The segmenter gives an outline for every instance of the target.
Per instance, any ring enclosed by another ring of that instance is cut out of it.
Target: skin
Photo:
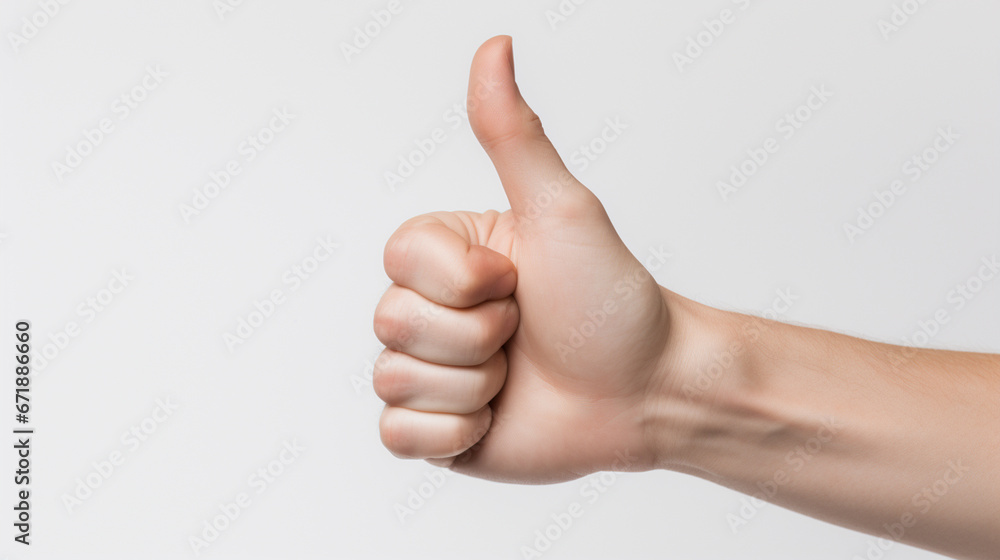
[[[483,43],[472,62],[468,104],[471,127],[494,165],[512,208],[504,213],[437,212],[406,221],[387,241],[383,264],[393,283],[375,310],[374,330],[386,349],[376,362],[373,380],[376,392],[387,404],[379,424],[383,444],[397,457],[422,459],[470,476],[511,483],[554,483],[602,470],[637,471],[668,469],[691,474],[839,525],[963,558],[995,558],[1000,543],[1000,356],[903,348],[710,308],[660,287],[621,241],[597,197],[571,176],[515,85],[510,37],[500,36]]]

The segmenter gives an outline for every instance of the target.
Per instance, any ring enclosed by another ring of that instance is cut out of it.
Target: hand
[[[376,335],[388,347],[375,363],[374,387],[387,404],[379,424],[383,444],[398,457],[421,458],[469,475],[503,481],[543,483],[568,480],[599,470],[643,470],[655,466],[645,426],[647,395],[661,383],[672,318],[666,303],[668,296],[622,243],[597,197],[571,176],[544,133],[540,121],[524,101],[515,82],[510,37],[500,36],[483,43],[473,59],[469,85],[469,119],[474,132],[493,162],[512,208],[504,213],[439,212],[413,218],[402,225],[386,243],[384,269],[394,282],[377,306],[374,323]]]
[[[569,174],[515,85],[509,37],[487,41],[475,55],[470,80],[469,117],[474,131],[496,167],[512,209],[506,213],[436,213],[409,220],[390,238],[385,251],[385,269],[394,282],[376,309],[375,332],[388,348],[375,364],[374,389],[387,404],[380,423],[383,444],[397,456],[421,458],[466,474],[502,481],[536,483],[563,481],[599,470],[669,469],[688,473],[828,521],[867,532],[965,558],[995,558],[1000,542],[995,504],[1000,503],[997,398],[1000,393],[1000,355],[904,348],[709,308],[660,288],[621,242],[597,198]],[[726,518],[733,529],[747,522],[742,509]]]

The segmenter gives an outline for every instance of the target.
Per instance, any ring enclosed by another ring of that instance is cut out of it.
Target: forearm
[[[830,522],[961,557],[986,558],[1000,551],[1000,416],[1000,357],[994,355],[909,349],[707,308],[665,292],[673,301],[676,352],[664,362],[665,385],[656,389],[656,404],[650,408],[650,428],[661,467],[687,472]]]

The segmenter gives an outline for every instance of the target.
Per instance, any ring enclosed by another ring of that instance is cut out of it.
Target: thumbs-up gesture
[[[438,212],[410,219],[391,236],[384,251],[385,270],[394,282],[375,309],[375,333],[387,348],[374,365],[374,387],[386,405],[380,421],[381,441],[396,456],[422,459],[458,472],[499,481],[533,483],[566,481],[600,470],[646,470],[662,468],[691,474],[831,522],[965,558],[994,558],[1000,544],[996,508],[1000,494],[996,480],[1000,356],[989,354],[905,348],[714,309],[662,289],[623,244],[598,199],[569,173],[515,84],[510,37],[495,37],[480,47],[472,62],[468,108],[471,126],[495,167],[512,209],[502,213]],[[748,522],[741,511],[726,516],[732,530]]]
[[[385,248],[384,267],[393,283],[377,306],[374,322],[376,335],[387,348],[375,363],[374,390],[387,404],[379,423],[383,444],[398,457],[418,458],[474,476],[513,482],[553,482],[571,479],[599,470],[645,470],[655,465],[647,427],[651,403],[645,396],[669,381],[663,373],[669,367],[674,295],[660,288],[620,239],[598,199],[568,172],[515,83],[511,39],[502,35],[483,43],[473,60],[469,85],[469,118],[473,130],[495,167],[512,209],[502,213],[437,212],[407,220],[390,238]]]

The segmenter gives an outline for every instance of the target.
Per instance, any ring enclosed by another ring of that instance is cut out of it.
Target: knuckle
[[[573,222],[577,221],[601,219],[607,214],[600,200],[590,191],[586,189],[564,189],[560,195],[560,202],[554,210],[553,215],[557,215],[567,221]]]
[[[508,144],[528,138],[544,137],[544,130],[540,117],[529,107],[525,106],[523,110],[524,114],[514,121],[508,120],[493,120],[488,125],[480,127],[480,130],[490,130],[494,132],[488,136],[484,135],[478,138],[482,146],[488,150],[498,149]],[[474,115],[478,117],[486,115]]]
[[[478,139],[482,146],[488,151],[497,149],[509,143],[522,137],[523,131],[516,128],[510,128],[508,124],[506,130],[497,130],[497,125],[492,123],[490,125],[486,125],[476,128],[488,128],[495,131],[488,135],[479,135]]]
[[[412,452],[412,439],[408,437],[406,426],[402,423],[398,414],[390,408],[388,406],[383,412],[379,423],[380,437],[384,447],[394,455],[401,458],[406,458],[410,456]]]
[[[412,381],[404,368],[399,367],[394,351],[387,349],[379,356],[374,365],[373,376],[373,387],[376,394],[381,400],[391,405],[395,405],[405,401],[412,390]]]
[[[383,254],[383,261],[384,269],[391,279],[395,280],[400,276],[400,272],[408,261],[412,237],[412,226],[405,224],[397,229],[390,237],[385,246]]]
[[[385,312],[382,311],[375,314],[374,323],[374,332],[379,341],[388,346],[393,345],[400,330],[400,326],[399,322],[396,318]]]
[[[414,321],[404,316],[398,302],[394,302],[392,297],[388,293],[380,302],[374,314],[373,329],[376,336],[386,347],[395,350],[403,349],[411,343],[415,334]]]

